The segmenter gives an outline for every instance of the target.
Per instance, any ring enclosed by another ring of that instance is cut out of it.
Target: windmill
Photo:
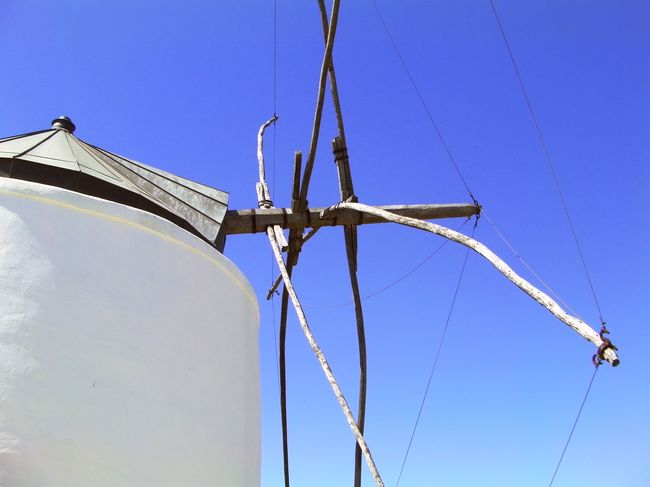
[[[615,367],[620,363],[616,353],[617,349],[606,336],[609,332],[603,322],[599,333],[578,317],[570,315],[553,299],[517,274],[500,258],[483,244],[468,236],[442,226],[423,221],[440,217],[480,217],[481,207],[456,167],[474,203],[462,204],[434,204],[411,206],[377,207],[361,204],[354,190],[332,52],[336,34],[340,1],[333,0],[329,21],[324,0],[318,0],[325,46],[321,67],[318,92],[310,145],[304,172],[301,179],[302,153],[295,153],[291,208],[274,209],[265,176],[263,138],[266,128],[277,121],[276,115],[261,125],[258,134],[258,158],[259,180],[256,186],[259,209],[231,215],[232,220],[237,219],[237,228],[251,228],[254,232],[258,232],[257,218],[265,217],[267,235],[281,275],[268,293],[268,299],[282,279],[284,283],[282,298],[279,351],[285,487],[289,486],[286,396],[285,342],[288,301],[292,302],[302,329],[337,399],[356,440],[354,486],[361,487],[361,456],[363,455],[377,486],[384,485],[363,435],[365,420],[366,386],[366,356],[364,322],[356,268],[357,236],[356,225],[382,221],[398,223],[430,232],[465,246],[482,256],[509,280],[565,324],[597,347],[592,361],[597,368],[605,360]],[[359,354],[359,398],[356,418],[348,405],[327,361],[311,331],[291,279],[302,246],[322,225],[324,220],[343,227],[349,273],[355,308]],[[309,208],[307,197],[319,136],[326,86],[328,78],[337,121],[338,134],[331,142],[338,175],[341,201],[327,208],[315,210]],[[281,230],[291,228],[288,242]],[[308,234],[301,233],[306,227],[312,227]],[[375,217],[372,221],[364,221],[364,217]],[[287,251],[286,260],[282,256],[282,251]]]
[[[275,227],[293,229],[295,236],[293,240],[294,250],[291,250],[291,234],[286,243],[287,251],[297,257],[301,245],[315,233],[310,232],[303,236],[300,228],[319,228],[319,224],[332,225],[344,225],[347,239],[354,243],[354,227],[359,224],[371,223],[373,218],[377,221],[387,221],[394,216],[379,213],[384,216],[372,215],[373,209],[363,208],[365,212],[360,212],[361,207],[345,207],[346,204],[355,204],[352,200],[346,201],[349,197],[354,195],[347,158],[341,149],[347,147],[346,140],[339,138],[337,153],[334,157],[340,167],[346,160],[347,171],[339,170],[339,174],[343,176],[342,180],[347,184],[348,198],[342,194],[340,199],[343,203],[327,209],[309,208],[305,200],[305,208],[301,208],[300,202],[301,184],[293,185],[299,190],[293,193],[297,202],[295,208],[279,209],[270,208],[270,195],[261,197],[262,208],[250,210],[231,211],[223,220],[223,227],[228,226],[232,234],[254,231],[265,231],[270,224],[273,228],[273,234],[280,247],[284,246],[283,238]],[[434,218],[436,214],[433,210],[452,211],[443,205],[423,205],[419,208],[388,207],[389,213],[401,212],[404,216],[417,216],[416,210],[422,219]],[[448,216],[465,216],[476,214],[477,208],[474,203],[465,205],[457,205],[457,214],[448,214]],[[600,342],[595,338],[599,348],[607,344],[601,335]],[[604,348],[600,351],[605,355],[611,355],[612,349]],[[200,238],[197,231],[184,227]],[[330,26],[336,23],[329,22],[328,33],[331,29]],[[361,420],[356,419],[357,427]],[[300,171],[296,171],[299,180]],[[468,215],[461,215],[464,210]],[[438,217],[444,213],[437,213]],[[333,75],[333,62],[331,71]],[[225,230],[222,235],[226,235]]]
[[[256,298],[246,278],[220,251],[223,245],[223,222],[228,202],[227,193],[139,163],[87,143],[75,135],[75,125],[68,117],[55,118],[51,128],[0,140],[0,308],[0,390],[0,484],[5,485],[184,485],[191,480],[197,484],[252,485],[259,481],[259,380],[257,338],[259,312]]]

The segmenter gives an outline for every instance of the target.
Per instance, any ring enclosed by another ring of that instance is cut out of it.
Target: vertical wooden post
[[[344,230],[344,236],[350,281],[354,302],[358,344],[359,364],[359,384],[357,424],[362,435],[364,433],[367,391],[367,356],[364,318],[357,273],[357,228],[353,225],[345,225]],[[353,187],[347,149],[344,137],[341,133],[332,141],[333,150],[338,173],[341,201],[356,200]],[[355,444],[355,462],[354,487],[361,487],[361,468],[362,452],[360,446]],[[334,75],[334,69],[331,65],[331,74]],[[340,113],[340,107],[337,107],[336,111]]]
[[[288,313],[289,294],[285,283],[282,290],[279,342],[279,361],[281,416],[283,452],[283,462],[285,487],[290,487],[288,439],[287,385],[286,380],[286,334]],[[286,268],[287,276],[291,278],[293,268],[297,263],[301,247],[301,229],[290,229],[289,236]],[[302,155],[301,151],[296,151],[294,157],[293,182],[292,186],[291,205],[292,211],[298,211],[300,204],[300,177],[302,161]]]

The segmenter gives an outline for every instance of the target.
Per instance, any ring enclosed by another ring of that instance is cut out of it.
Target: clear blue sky
[[[77,136],[110,150],[231,192],[231,208],[254,207],[256,174],[255,139],[258,126],[273,114],[273,1],[115,1],[109,2],[6,0],[0,10],[0,39],[2,50],[0,136],[47,128],[52,117],[67,113],[77,125]],[[643,1],[496,1],[562,184],[613,341],[620,347],[621,366],[601,369],[554,486],[650,486],[650,404],[648,200],[650,144],[650,3]],[[475,254],[471,256],[432,386],[400,486],[546,486],[550,478],[591,374],[592,347],[514,287]],[[475,195],[520,254],[587,321],[598,327],[598,317],[562,209],[487,0],[467,1],[378,1],[416,81]],[[342,1],[335,56],[356,191],[362,201],[375,204],[469,201],[465,190],[437,140],[369,0]],[[446,317],[465,249],[448,245],[410,277],[366,302],[369,378],[367,438],[386,485],[394,485]],[[317,3],[278,0],[276,148],[270,130],[267,151],[275,205],[288,205],[293,150],[307,151],[323,46]],[[351,485],[353,439],[326,382],[292,315],[288,335],[290,442],[293,486]],[[341,229],[324,229],[306,246],[294,276],[312,326],[349,400],[356,402],[356,349],[353,311],[350,300]],[[274,272],[267,242],[263,235],[230,237],[225,252],[248,276],[261,299],[262,486],[281,485],[282,462],[273,310],[280,307],[263,301]],[[441,243],[436,237],[405,228],[381,225],[359,229],[359,278],[364,296],[386,286],[418,264]],[[310,198],[313,207],[334,204],[339,193],[328,140],[336,134],[332,109],[327,105]],[[483,218],[475,234],[526,276],[530,277]],[[372,485],[365,468],[364,485]]]

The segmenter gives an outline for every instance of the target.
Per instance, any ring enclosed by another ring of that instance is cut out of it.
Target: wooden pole
[[[315,158],[319,136],[325,93],[326,81],[330,66],[330,62],[337,28],[340,0],[333,0],[331,15],[328,29],[327,40],[320,73],[319,82],[319,88],[317,98],[317,105],[313,124],[311,141],[300,190],[301,210],[307,208],[307,197],[310,180]]]
[[[352,431],[362,451],[377,487],[383,487],[384,485],[373,459],[370,451],[360,430],[349,406],[334,376],[330,366],[314,337],[308,325],[307,320],[284,263],[279,246],[275,239],[275,235],[272,228],[268,227],[266,232],[272,248],[277,263],[284,281],[285,287],[290,297],[297,315],[300,325],[330,385]]]
[[[336,212],[347,209],[374,215],[396,223],[421,229],[441,236],[470,248],[486,259],[501,273],[523,291],[544,307],[556,317],[575,331],[581,336],[598,347],[603,344],[603,341],[594,329],[578,318],[570,315],[563,309],[550,297],[517,274],[502,260],[483,244],[472,238],[443,226],[395,214],[382,209],[359,203],[343,202],[335,205],[324,211],[323,217]],[[604,351],[604,357],[613,367],[617,366],[620,362],[615,350],[609,348]]]
[[[283,452],[283,462],[285,487],[290,487],[288,431],[286,366],[286,335],[288,312],[289,295],[285,285],[282,292],[279,340],[279,361],[281,416]],[[302,244],[301,229],[291,229],[289,235],[286,269],[290,278],[293,268],[297,263]],[[294,153],[294,168],[291,201],[291,206],[294,211],[298,211],[299,203],[299,190],[302,161],[302,154],[299,150]],[[271,297],[273,292],[283,279],[281,273],[267,296],[267,301]]]
[[[357,329],[360,373],[359,382],[359,394],[357,419],[360,432],[364,434],[367,387],[367,368],[364,320],[357,274],[357,226],[347,225],[343,228],[351,287],[355,304],[355,314]],[[353,185],[347,152],[347,147],[342,112],[337,83],[333,55],[331,55],[328,70],[330,85],[331,97],[335,110],[339,135],[334,139],[333,143],[339,181],[341,200],[345,200],[354,194]],[[355,450],[354,487],[361,487],[361,471],[362,453],[357,443]],[[327,45],[329,29],[329,24],[324,0],[318,0],[325,45]]]
[[[342,208],[334,214],[323,216],[323,212],[327,208],[312,208],[302,212],[296,211],[290,208],[260,208],[258,209],[229,210],[226,214],[223,224],[225,235],[231,235],[257,233],[264,232],[267,226],[276,225],[284,229],[318,228],[326,226],[355,225],[385,223],[388,219],[372,214],[366,214]],[[393,205],[376,207],[393,214],[424,220],[463,217],[467,218],[479,213],[480,209],[475,204],[422,204],[418,205]]]
[[[357,333],[359,364],[359,387],[357,417],[357,421],[360,432],[364,434],[366,411],[367,385],[367,356],[364,318],[357,272],[357,229],[355,225],[347,225],[343,227],[346,252],[351,288],[355,307],[355,314]],[[341,117],[338,136],[332,141],[333,151],[338,174],[341,200],[357,200],[354,192],[347,150],[342,133],[342,117]],[[361,478],[362,452],[358,444],[355,447],[355,454],[354,487],[361,487]],[[334,76],[334,68],[332,64],[330,74]],[[336,113],[340,113],[339,106]]]
[[[287,415],[286,400],[286,359],[285,352],[286,328],[288,305],[288,295],[285,287],[283,292],[279,342],[279,363],[280,397],[282,417],[282,429],[284,460],[285,487],[290,487],[289,476]],[[275,115],[260,127],[257,138],[258,180],[256,187],[259,209],[271,210],[273,205],[268,187],[265,178],[265,164],[263,146],[264,131],[279,118]],[[287,250],[288,246],[281,229],[278,225],[270,225],[265,228],[269,235],[273,235],[272,245],[276,245],[283,250]],[[289,267],[287,275],[291,276],[291,267]]]
[[[338,91],[338,86],[335,73],[333,55],[330,55],[330,63],[328,70],[332,100],[335,110],[339,135],[342,138],[344,145],[347,145],[344,128],[341,106]],[[329,28],[329,23],[324,0],[318,0],[319,8],[321,15],[321,19],[324,38],[324,42],[327,44]]]
[[[272,206],[270,193],[265,178],[265,173],[263,149],[263,136],[266,128],[279,119],[276,114],[272,118],[260,126],[257,137],[257,152],[258,164],[259,182],[257,183],[258,193],[258,202],[261,207],[268,207]]]
[[[287,389],[286,374],[286,336],[288,312],[289,295],[286,286],[283,289],[281,301],[281,309],[279,339],[279,359],[280,391],[281,420],[282,432],[283,456],[283,467],[284,471],[285,487],[290,487],[289,456],[288,433]],[[287,264],[287,275],[290,279],[293,267],[291,264]]]
[[[378,487],[385,487],[375,464],[370,451],[342,392],[323,353],[315,339],[309,327],[303,310],[291,281],[290,274],[281,254],[281,246],[277,239],[277,233],[278,226],[268,225],[266,231],[274,255],[284,282],[284,290],[291,299],[302,329],[325,374],[328,381],[334,392],[349,425],[363,453],[372,475]],[[272,205],[264,175],[263,133],[273,119],[260,126],[258,137],[258,159],[260,180],[257,184],[258,192],[258,202],[260,206],[268,207]],[[285,478],[285,482],[288,486],[288,474]],[[265,194],[263,188],[267,188]],[[285,468],[289,464],[285,463]]]

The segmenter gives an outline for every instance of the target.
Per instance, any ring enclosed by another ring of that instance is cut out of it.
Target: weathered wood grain
[[[383,223],[390,221],[381,216],[356,211],[344,208],[325,217],[320,214],[327,208],[311,208],[304,212],[295,212],[289,208],[261,208],[257,209],[229,210],[223,222],[225,235],[246,234],[264,232],[267,226],[277,225],[284,229],[307,228],[318,228],[326,226],[355,225]],[[470,217],[478,213],[479,209],[475,205],[471,204],[432,204],[379,206],[377,208],[393,214],[423,220],[465,217]]]
[[[531,284],[516,273],[501,259],[483,244],[474,239],[463,234],[440,225],[392,213],[380,208],[358,203],[342,202],[324,211],[323,217],[344,210],[352,210],[384,218],[386,220],[431,232],[470,248],[486,259],[501,273],[523,291],[544,307],[556,317],[575,331],[598,348],[603,342],[598,333],[588,324],[576,317],[570,315],[555,301],[549,296]],[[604,357],[612,366],[617,366],[620,362],[615,350],[610,348],[605,350]]]

